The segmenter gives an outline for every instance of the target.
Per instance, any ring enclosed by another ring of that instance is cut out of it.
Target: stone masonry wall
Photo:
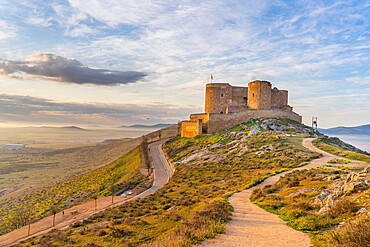
[[[202,133],[202,120],[200,119],[192,121],[182,121],[181,124],[181,136],[184,137],[188,137],[190,138]]]
[[[209,120],[207,124],[208,129],[207,133],[210,134],[226,129],[231,128],[236,125],[247,121],[248,119],[253,118],[271,117],[282,118],[290,119],[302,123],[302,117],[296,113],[291,111],[286,111],[280,110],[274,109],[276,110],[249,110],[241,112],[236,113],[222,114],[209,114]]]
[[[266,81],[254,81],[249,83],[248,84],[248,107],[252,109],[271,109],[271,83]]]
[[[210,83],[206,85],[205,111],[207,113],[225,113],[225,112],[229,103],[230,105],[232,101],[232,87],[227,83]]]

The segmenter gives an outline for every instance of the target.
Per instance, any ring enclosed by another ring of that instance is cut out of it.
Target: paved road
[[[119,204],[120,205],[128,201],[135,200],[141,198],[143,198],[153,193],[164,186],[169,180],[172,176],[173,175],[169,165],[162,150],[162,144],[167,140],[161,140],[163,141],[159,141],[149,144],[149,154],[154,174],[154,179],[153,186],[149,189],[136,196],[129,199]]]
[[[108,208],[114,207],[139,198],[143,198],[153,193],[164,186],[169,180],[172,175],[170,167],[162,151],[161,146],[166,140],[159,141],[149,144],[151,163],[154,169],[154,181],[152,187],[138,195],[128,199],[121,196],[114,196],[114,204],[111,203],[111,197],[103,197],[98,199],[97,204],[97,210],[94,209],[94,201],[89,201],[63,211],[65,212],[64,216],[60,213],[56,214],[56,226],[51,228],[52,220],[52,216],[44,218],[32,224],[31,225],[31,233],[30,237],[39,236],[48,232],[52,229],[62,229],[66,228],[73,223],[87,218],[96,213],[104,210]],[[5,246],[17,243],[20,241],[27,239],[28,225],[4,235],[0,236],[0,246]],[[73,215],[69,212],[77,210],[77,214]]]
[[[280,247],[306,247],[310,246],[310,240],[307,234],[295,230],[287,226],[285,222],[276,215],[267,212],[251,202],[249,199],[253,190],[257,188],[262,188],[267,185],[272,184],[278,181],[280,177],[285,175],[292,170],[274,176],[267,179],[262,183],[251,188],[235,194],[230,197],[229,201],[234,209],[231,222],[225,226],[225,234],[219,235],[214,239],[208,240],[198,246],[242,247],[246,246],[251,247],[263,247],[267,246]],[[323,157],[313,160],[307,165],[293,170],[299,170],[326,165],[329,160],[339,157],[325,152],[313,146],[312,143],[313,138],[308,138],[303,140],[303,146],[313,151],[323,154]],[[368,163],[353,161],[348,165],[365,167]]]

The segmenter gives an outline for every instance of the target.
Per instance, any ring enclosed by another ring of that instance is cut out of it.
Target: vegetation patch
[[[364,229],[370,228],[368,211],[369,203],[369,186],[363,181],[368,181],[370,176],[366,173],[350,173],[346,170],[342,170],[325,168],[316,168],[308,170],[297,170],[287,174],[279,179],[277,183],[266,186],[262,189],[257,189],[253,191],[251,199],[254,203],[268,211],[279,215],[283,220],[287,221],[287,225],[297,230],[309,233],[312,238],[312,242],[314,246],[368,246],[370,238],[370,231],[365,232],[359,226],[360,222],[364,225]],[[353,186],[357,186],[355,190]]]
[[[312,142],[314,146],[327,152],[335,155],[349,159],[363,161],[369,163],[370,163],[370,154],[355,147],[349,144],[343,142],[338,138],[325,137],[321,137],[321,138],[316,139]]]
[[[74,244],[74,246],[188,246],[199,243],[218,234],[223,232],[225,223],[230,220],[232,208],[227,201],[228,196],[263,181],[267,177],[299,166],[320,155],[298,147],[288,140],[283,140],[276,138],[277,134],[267,131],[255,136],[248,136],[250,126],[260,123],[254,122],[239,125],[233,128],[210,135],[202,135],[192,138],[175,137],[164,145],[164,150],[171,163],[176,167],[176,171],[168,184],[148,197],[134,201],[129,202],[115,208],[96,214],[88,219],[88,223],[63,231]],[[48,244],[58,246],[58,242],[51,237]],[[39,238],[32,242],[38,245]],[[27,241],[24,245],[31,243]],[[45,235],[46,239],[50,234]]]
[[[111,186],[114,185],[116,190],[123,188],[130,182],[137,184],[145,180],[145,179],[138,171],[141,164],[140,152],[140,148],[138,147],[115,161],[94,171],[75,177],[71,179],[59,182],[36,191],[31,194],[25,194],[10,201],[3,202],[7,207],[0,205],[0,233],[3,234],[27,224],[30,216],[33,222],[51,214],[52,208],[57,208],[57,210],[61,210],[91,199],[101,196],[107,196],[112,194]]]

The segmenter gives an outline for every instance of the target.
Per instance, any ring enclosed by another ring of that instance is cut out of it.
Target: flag
[[[211,80],[213,80],[213,75],[211,73]]]

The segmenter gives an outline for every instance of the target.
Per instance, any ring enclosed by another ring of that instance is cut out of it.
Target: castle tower
[[[210,83],[206,85],[205,111],[205,113],[213,113],[224,114],[227,112],[228,106],[232,104],[232,88],[230,84],[226,83]]]
[[[249,82],[248,85],[248,92],[247,103],[249,108],[252,109],[271,109],[271,83],[267,81],[262,81],[256,80],[258,81]]]

